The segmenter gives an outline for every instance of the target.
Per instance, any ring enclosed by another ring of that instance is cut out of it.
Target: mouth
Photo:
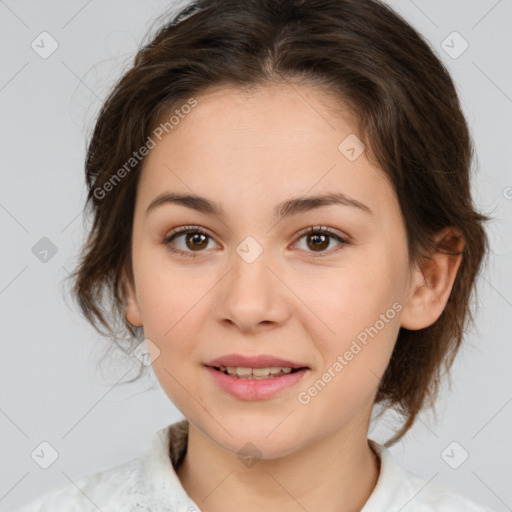
[[[229,362],[236,361],[238,365],[221,364],[226,362],[226,357],[221,361],[216,361],[204,366],[211,376],[216,388],[240,400],[250,401],[270,399],[296,387],[310,373],[311,369],[305,366],[280,359],[264,357],[241,360],[240,358],[232,357]]]
[[[311,372],[311,368],[301,363],[277,357],[267,354],[254,355],[228,354],[210,361],[204,365],[211,376],[213,382],[217,388],[240,400],[265,400],[281,394],[297,385]]]
[[[215,370],[236,379],[256,380],[273,379],[286,375],[295,373],[305,369],[308,367],[291,368],[293,367],[265,367],[259,368],[243,367],[221,366],[211,366]]]

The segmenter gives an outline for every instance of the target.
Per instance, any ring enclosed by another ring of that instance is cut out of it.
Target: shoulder
[[[410,501],[406,507],[404,507],[404,512],[409,510],[417,512],[458,512],[463,510],[465,512],[494,512],[489,509],[467,497],[461,494],[451,490],[431,480],[428,480],[402,468],[404,479],[409,487],[415,494],[411,496]]]
[[[26,505],[16,510],[15,512],[83,512],[96,511],[108,512],[122,509],[121,505],[126,501],[126,504],[136,504],[137,498],[137,460],[135,459],[126,463],[105,471],[96,472],[85,476],[77,480],[50,489]]]
[[[445,487],[434,481],[436,474],[430,479],[424,478],[406,469],[397,463],[389,449],[371,440],[370,445],[379,456],[381,463],[381,470],[377,484],[362,512],[378,512],[382,511],[391,512],[482,512],[494,512],[489,509],[464,496]]]
[[[110,469],[90,474],[74,481],[49,490],[15,512],[99,512],[127,512],[157,510],[165,503],[167,511],[177,507],[194,509],[195,504],[185,492],[174,469],[186,452],[188,433],[188,422],[184,420],[170,425],[158,431],[154,437],[149,449],[136,458]]]

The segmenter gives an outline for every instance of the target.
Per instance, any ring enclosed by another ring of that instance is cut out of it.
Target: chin
[[[243,459],[247,457],[269,460],[286,456],[300,448],[305,441],[302,436],[306,430],[291,422],[285,424],[287,420],[283,421],[283,417],[277,418],[262,418],[256,423],[251,419],[240,420],[238,416],[231,421],[226,419],[222,424],[223,428],[217,425],[214,427],[209,423],[207,433],[219,446]]]

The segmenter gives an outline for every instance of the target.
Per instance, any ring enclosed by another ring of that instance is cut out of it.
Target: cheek
[[[362,259],[363,263],[359,262],[336,270],[331,268],[324,276],[315,276],[309,283],[304,277],[300,277],[301,281],[302,296],[307,297],[307,305],[312,310],[319,313],[318,317],[323,321],[322,326],[325,333],[330,332],[332,336],[341,340],[355,335],[366,327],[374,324],[381,314],[385,313],[400,296],[400,287],[396,283],[400,281],[391,263],[386,263],[386,258],[380,258],[376,261]]]
[[[387,366],[398,334],[400,313],[402,306],[399,302],[402,278],[400,274],[400,263],[394,261],[392,255],[387,255],[384,251],[379,253],[380,257],[372,255],[358,263],[330,275],[330,280],[322,286],[322,292],[318,286],[310,286],[308,305],[313,310],[318,312],[322,321],[317,320],[309,323],[310,335],[321,355],[322,367],[319,371],[330,371],[340,377],[330,388],[343,391],[339,386],[351,389],[360,388],[362,393],[367,396],[375,391],[379,379]]]
[[[172,337],[174,331],[181,328],[184,322],[179,320],[185,318],[205,291],[199,289],[196,282],[190,280],[191,272],[172,264],[170,256],[161,246],[154,246],[148,242],[146,246],[136,255],[137,259],[134,263],[136,270],[136,278],[139,303],[144,322],[147,338],[153,336],[157,339],[164,340],[168,337]]]
[[[143,316],[145,337],[153,341],[158,347],[160,351],[159,357],[152,362],[153,371],[166,394],[179,410],[188,416],[190,405],[190,392],[196,399],[200,399],[201,395],[190,369],[193,363],[198,360],[196,343],[200,336],[201,327],[204,323],[204,319],[197,316],[201,313],[200,301],[206,291],[193,286],[187,278],[179,272],[173,272],[172,276],[164,272],[158,272],[158,274],[148,273],[140,291],[141,301],[144,307]]]

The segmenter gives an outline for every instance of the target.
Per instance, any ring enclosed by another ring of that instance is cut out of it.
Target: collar
[[[139,492],[146,497],[147,504],[152,510],[181,511],[187,510],[199,512],[200,508],[185,491],[177,475],[176,470],[184,459],[187,450],[189,422],[184,419],[159,430],[154,437],[150,450],[142,457],[139,482]],[[433,492],[442,493],[440,487],[404,469],[396,463],[389,449],[369,438],[368,442],[380,460],[380,471],[376,486],[360,512],[368,512],[401,510],[421,492],[421,496],[417,503],[418,505]],[[428,484],[428,489],[423,491]]]

